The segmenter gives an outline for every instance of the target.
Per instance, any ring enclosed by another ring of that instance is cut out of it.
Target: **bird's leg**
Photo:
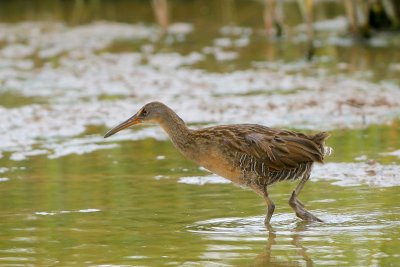
[[[322,222],[322,220],[318,218],[309,212],[305,209],[303,204],[296,198],[299,194],[304,185],[307,181],[311,175],[307,174],[309,175],[304,176],[293,192],[289,201],[289,205],[293,208],[297,216],[302,219],[308,221],[315,221]]]
[[[267,215],[266,216],[264,222],[268,230],[268,226],[270,226],[270,221],[272,216],[275,209],[275,205],[271,199],[269,198],[266,185],[258,184],[251,184],[250,187],[258,194],[264,198],[268,207]]]
[[[263,197],[266,202],[266,203],[268,207],[267,216],[266,214],[265,222],[264,220],[265,225],[269,225],[270,221],[275,209],[275,205],[271,199],[269,198],[266,186],[265,186],[263,190]]]

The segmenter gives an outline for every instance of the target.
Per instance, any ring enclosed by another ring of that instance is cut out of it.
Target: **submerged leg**
[[[255,184],[250,185],[250,186],[256,193],[264,198],[268,207],[267,215],[266,216],[264,222],[266,226],[269,226],[271,218],[273,214],[275,209],[275,205],[268,195],[267,188],[265,185]]]
[[[275,209],[275,205],[271,199],[269,198],[268,193],[266,187],[265,187],[263,191],[263,196],[265,200],[268,207],[268,209],[266,217],[264,223],[267,225],[269,225],[270,221]]]
[[[293,208],[297,216],[302,219],[308,221],[315,221],[322,222],[322,220],[318,218],[309,212],[304,208],[304,206],[297,198],[300,192],[304,185],[307,181],[311,175],[307,174],[309,175],[305,175],[292,193],[291,197],[289,201],[289,205]]]

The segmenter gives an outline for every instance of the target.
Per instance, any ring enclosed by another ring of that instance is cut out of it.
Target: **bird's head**
[[[159,123],[165,115],[169,108],[161,102],[150,102],[144,106],[134,115],[127,120],[118,125],[110,130],[105,134],[104,139],[120,131],[133,125],[144,123]]]

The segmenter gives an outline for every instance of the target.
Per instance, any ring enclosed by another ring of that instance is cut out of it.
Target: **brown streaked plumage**
[[[324,141],[328,138],[329,134],[322,132],[312,135],[308,135],[297,132],[272,128],[254,124],[241,124],[217,126],[194,130],[188,128],[184,122],[172,109],[160,102],[152,102],[147,104],[133,116],[109,131],[104,137],[106,138],[132,125],[148,122],[158,123],[169,136],[174,144],[186,157],[211,171],[240,185],[248,186],[265,199],[268,206],[268,211],[264,222],[269,225],[275,206],[267,193],[267,187],[274,183],[287,180],[293,181],[299,179],[300,183],[292,193],[289,203],[299,217],[304,220],[321,221],[305,209],[303,204],[296,198],[310,175],[313,162],[323,162],[324,157],[332,152],[332,148],[324,146]]]

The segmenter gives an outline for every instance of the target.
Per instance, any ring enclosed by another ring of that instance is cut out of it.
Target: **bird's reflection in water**
[[[261,253],[254,259],[246,257],[246,261],[250,261],[251,265],[234,265],[237,266],[269,266],[273,267],[278,266],[315,266],[312,260],[307,254],[307,249],[301,244],[306,233],[312,229],[308,228],[315,226],[313,222],[298,221],[294,220],[292,215],[288,214],[281,214],[275,217],[274,225],[265,226],[260,224],[264,216],[240,218],[235,217],[231,218],[216,218],[198,222],[188,227],[188,231],[203,235],[207,240],[212,240],[212,244],[217,244],[209,247],[202,256],[210,260],[214,259],[219,260],[223,257],[225,252],[227,258],[231,257],[238,250],[232,251],[237,244],[241,249],[244,243],[251,242],[251,244],[262,240],[263,248],[260,247]],[[225,245],[227,241],[232,243],[224,249],[224,246],[219,243],[221,240]],[[240,259],[244,260],[243,255],[237,255]],[[216,246],[219,249],[215,250]]]
[[[303,221],[298,222],[291,236],[292,239],[291,244],[295,246],[297,254],[303,259],[301,260],[292,260],[294,261],[287,260],[283,260],[278,257],[274,256],[274,250],[273,246],[278,243],[276,242],[277,233],[271,225],[266,226],[266,230],[268,235],[268,238],[265,251],[256,257],[255,262],[253,266],[269,266],[273,267],[286,266],[314,266],[312,259],[307,255],[307,249],[301,245],[301,233],[305,230],[308,223]]]

